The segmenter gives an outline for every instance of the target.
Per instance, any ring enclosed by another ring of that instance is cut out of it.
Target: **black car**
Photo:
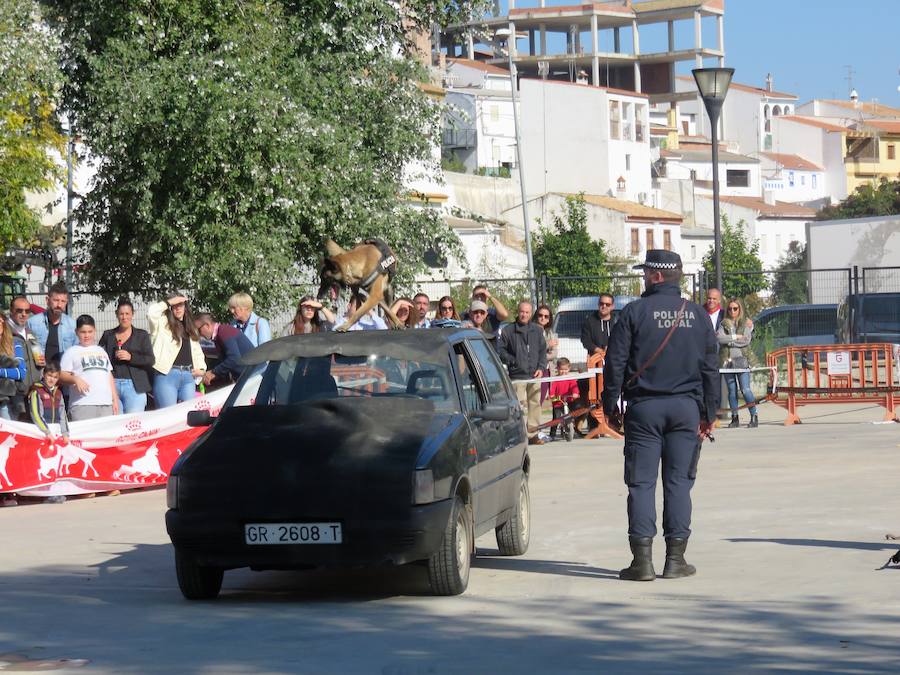
[[[530,529],[527,439],[523,415],[502,364],[477,330],[447,329],[323,333],[286,337],[264,344],[243,357],[248,366],[217,418],[196,410],[187,417],[192,426],[212,425],[176,461],[168,481],[166,527],[174,546],[177,576],[181,592],[189,599],[214,598],[220,591],[224,570],[245,567],[257,570],[397,564],[426,561],[432,590],[439,595],[459,594],[466,589],[475,538],[495,528],[500,553],[517,556],[527,551]]]

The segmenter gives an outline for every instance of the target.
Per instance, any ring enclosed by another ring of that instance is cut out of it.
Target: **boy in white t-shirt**
[[[96,344],[96,332],[94,319],[89,315],[80,315],[76,321],[76,334],[80,343],[69,348],[62,354],[60,366],[61,370],[60,382],[69,386],[69,418],[73,421],[92,419],[117,414],[119,410],[119,402],[112,374],[112,366],[106,351]]]

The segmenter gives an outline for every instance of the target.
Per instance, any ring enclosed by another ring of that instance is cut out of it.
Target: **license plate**
[[[245,525],[245,543],[249,545],[285,545],[308,544],[340,544],[342,540],[342,531],[340,523],[320,522],[322,523],[257,523]]]

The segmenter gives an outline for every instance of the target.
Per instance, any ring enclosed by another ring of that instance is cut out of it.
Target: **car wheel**
[[[465,591],[468,583],[470,569],[473,538],[471,511],[459,495],[454,498],[453,509],[439,548],[428,561],[428,575],[432,591],[437,595],[458,595]]]
[[[224,572],[221,568],[210,567],[198,565],[194,559],[187,554],[176,549],[175,554],[175,562],[178,585],[184,597],[190,600],[196,600],[213,599],[217,597],[221,589]]]
[[[524,554],[528,549],[530,538],[530,496],[527,477],[521,483],[516,505],[512,515],[509,520],[495,530],[499,550],[502,555],[516,556]]]

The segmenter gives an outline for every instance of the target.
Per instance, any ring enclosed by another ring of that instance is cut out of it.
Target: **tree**
[[[43,0],[53,8],[66,47],[67,99],[82,137],[98,159],[95,186],[78,207],[77,218],[88,234],[79,242],[89,284],[109,298],[125,290],[190,287],[201,305],[218,309],[233,290],[247,290],[264,309],[286,301],[292,283],[305,270],[316,267],[326,235],[347,246],[372,235],[385,239],[401,255],[400,284],[422,268],[424,252],[455,253],[458,240],[432,209],[414,210],[404,202],[404,180],[411,165],[436,170],[431,151],[439,128],[439,107],[420,84],[428,75],[414,57],[413,32],[462,17],[469,3],[437,3],[432,0],[347,0],[341,4],[316,0]]]
[[[877,186],[869,183],[859,186],[854,192],[837,205],[827,206],[821,209],[817,215],[817,220],[825,220],[846,219],[900,214],[900,180],[890,181],[883,177],[879,181]]]
[[[539,229],[533,238],[533,260],[536,274],[544,274],[551,277],[584,277],[580,279],[563,280],[556,289],[556,296],[595,294],[608,289],[598,287],[597,277],[608,276],[606,247],[604,241],[591,239],[587,229],[587,213],[583,195],[566,198],[562,213],[552,213],[550,226]]]
[[[51,189],[62,176],[62,169],[58,159],[65,151],[65,138],[60,134],[56,106],[62,80],[57,65],[58,43],[40,20],[39,7],[33,0],[3,0],[0,4],[0,133],[0,252],[14,245],[28,243],[36,234],[40,225],[40,214],[26,203],[26,194]]]
[[[721,215],[721,259],[724,288],[720,289],[724,298],[739,297],[746,300],[768,287],[768,282],[762,271],[762,262],[758,255],[759,247],[758,241],[749,242],[745,231],[746,223],[742,220],[734,226],[729,223],[727,216]],[[711,286],[715,279],[715,262],[714,249],[710,249],[701,260]]]
[[[797,241],[790,241],[787,252],[780,260],[773,279],[771,303],[775,305],[803,304],[808,302],[809,296],[808,290],[807,259],[807,254],[805,245]]]

